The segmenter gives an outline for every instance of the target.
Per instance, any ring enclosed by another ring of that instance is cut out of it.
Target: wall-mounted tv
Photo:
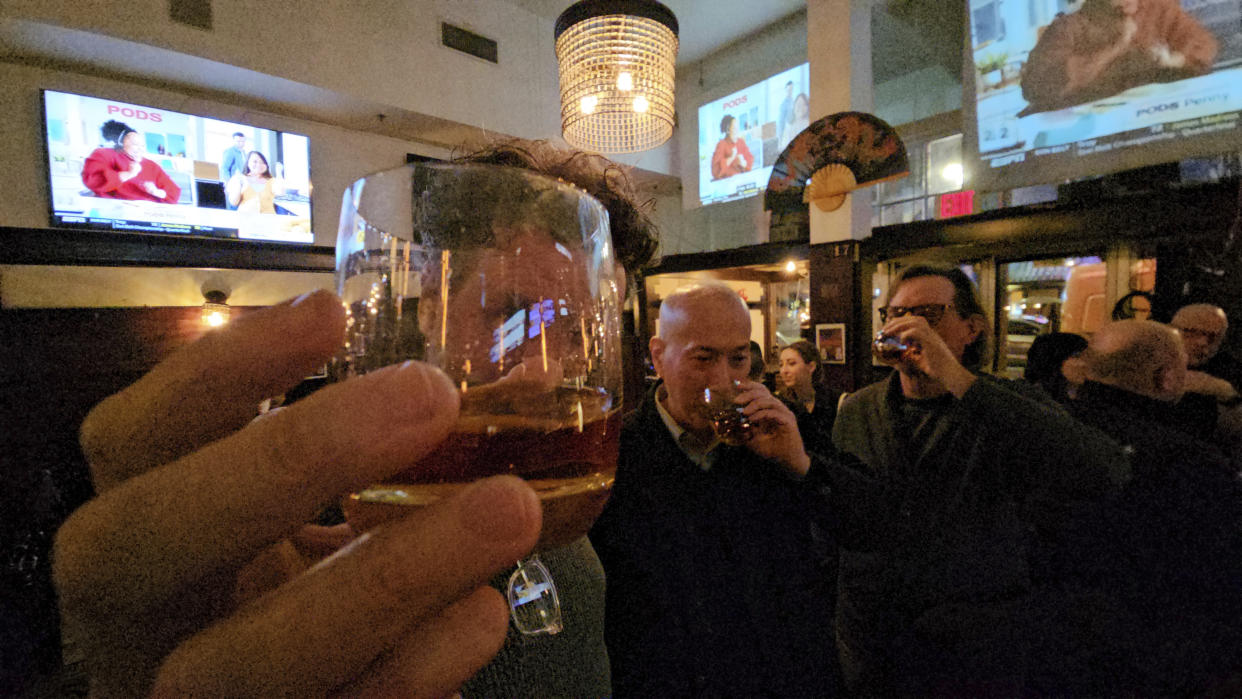
[[[809,125],[809,64],[802,64],[701,106],[698,111],[699,135],[699,199],[703,205],[751,196],[762,192],[766,186],[774,163],[791,139]]]
[[[967,98],[967,144],[979,155],[972,174],[975,187],[992,190],[1079,178],[1238,149],[1242,139],[1242,1],[1226,0],[967,0],[969,28],[973,49],[964,60]]]
[[[309,141],[306,136],[171,111],[163,108],[44,89],[43,101],[52,227],[174,234],[273,242],[312,244]]]

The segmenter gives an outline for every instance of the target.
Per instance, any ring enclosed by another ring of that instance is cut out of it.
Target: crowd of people
[[[254,405],[289,389],[338,350],[346,323],[339,299],[322,291],[250,314],[173,356],[87,416],[80,438],[100,495],[72,515],[56,537],[55,574],[64,615],[80,632],[93,691],[99,694],[585,696],[976,696],[1230,694],[1242,690],[1242,495],[1230,416],[1238,404],[1238,363],[1221,351],[1227,320],[1215,306],[1187,306],[1168,325],[1136,319],[1110,323],[1088,338],[1040,341],[1032,347],[1031,382],[996,379],[983,371],[991,325],[973,282],[959,270],[917,266],[892,283],[881,331],[906,345],[888,378],[843,397],[823,386],[817,349],[804,341],[781,349],[777,394],[756,380],[749,311],[729,287],[707,282],[666,296],[648,349],[660,381],[624,423],[613,495],[587,538],[542,556],[561,588],[565,635],[528,640],[513,633],[499,583],[539,537],[539,500],[519,478],[497,477],[361,536],[344,526],[307,526],[321,504],[414,463],[444,438],[458,415],[458,393],[441,372],[414,361],[349,379],[254,421]],[[608,206],[619,259],[632,273],[654,252],[653,232],[610,164],[594,156],[548,156],[542,144],[502,146],[474,160],[547,171],[585,188]],[[728,385],[752,428],[741,445],[722,443],[698,405],[705,389]],[[411,429],[375,435],[396,416],[408,419]],[[1191,391],[1212,402],[1185,409]]]

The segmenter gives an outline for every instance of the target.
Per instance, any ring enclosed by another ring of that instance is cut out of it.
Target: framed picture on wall
[[[823,362],[827,364],[846,364],[845,324],[841,323],[816,324],[816,345]]]

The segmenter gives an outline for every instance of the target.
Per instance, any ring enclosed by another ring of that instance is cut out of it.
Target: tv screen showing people
[[[699,107],[699,197],[703,205],[759,194],[766,186],[774,163],[789,142],[809,124],[809,64],[803,64]]]
[[[1242,4],[1234,0],[1036,0],[1018,3],[996,0],[968,0],[972,49],[966,71],[968,91],[974,94],[976,141],[980,160],[975,183],[999,188],[1051,182],[1237,149],[1242,111]]]
[[[309,140],[306,136],[107,99],[47,90],[43,91],[48,171],[51,197],[51,225],[58,227],[181,234],[261,241],[312,244],[309,151]]]

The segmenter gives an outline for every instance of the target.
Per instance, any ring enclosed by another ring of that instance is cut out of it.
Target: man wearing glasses
[[[1231,453],[1242,441],[1242,363],[1221,348],[1228,331],[1227,315],[1219,306],[1203,303],[1186,305],[1177,311],[1170,323],[1179,333],[1188,356],[1188,371],[1186,375],[1185,394],[1177,405],[1175,414],[1180,420],[1180,427],[1201,439],[1213,443]]]
[[[1080,668],[1102,666],[1094,656],[1069,662],[1059,647],[1080,654],[1102,652],[1103,633],[1092,637],[1049,622],[1097,612],[1075,608],[1057,595],[1063,579],[1047,579],[1074,559],[1076,529],[1062,513],[1091,506],[1126,476],[1127,465],[1118,445],[1072,419],[1035,388],[978,374],[986,357],[990,325],[973,282],[960,270],[916,265],[899,276],[884,312],[882,332],[907,348],[885,362],[897,369],[888,379],[866,387],[845,399],[834,427],[834,442],[842,452],[861,459],[862,477],[872,479],[866,541],[857,550],[841,550],[838,631],[844,673],[850,689],[864,695],[1012,695],[1106,690]]]
[[[1180,332],[1189,360],[1189,368],[1193,371],[1199,371],[1229,382],[1236,392],[1242,390],[1242,363],[1221,348],[1228,331],[1228,316],[1222,308],[1209,304],[1191,304],[1178,310],[1170,324]]]

